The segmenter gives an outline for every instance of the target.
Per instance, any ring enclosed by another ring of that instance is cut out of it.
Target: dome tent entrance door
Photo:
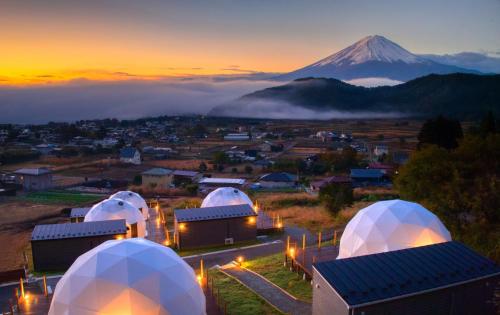
[[[133,223],[130,225],[131,233],[131,237],[134,238],[138,237],[138,230],[137,223]]]

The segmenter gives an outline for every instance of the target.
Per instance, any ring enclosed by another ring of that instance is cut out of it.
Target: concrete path
[[[311,304],[309,303],[298,300],[285,291],[259,275],[243,268],[235,266],[221,269],[221,271],[232,277],[236,278],[238,280],[243,284],[256,293],[269,303],[273,305],[282,312],[286,314],[299,315],[304,315],[311,314]]]

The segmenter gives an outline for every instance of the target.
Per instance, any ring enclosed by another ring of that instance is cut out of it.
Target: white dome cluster
[[[202,208],[207,207],[223,206],[232,205],[249,204],[253,209],[253,203],[247,195],[243,192],[235,188],[231,187],[222,187],[213,191],[206,196],[203,201],[201,205]]]
[[[102,314],[109,315],[113,314],[128,315],[136,314],[147,315],[179,315],[183,314],[198,315],[206,314],[205,297],[192,268],[171,249],[153,242],[142,239],[128,239],[119,241],[108,241],[80,256],[73,264],[57,284],[48,315],[95,315]]]
[[[416,203],[400,200],[390,200],[377,202],[359,211],[350,221],[347,225],[341,237],[338,259],[378,253],[409,248],[433,244],[452,240],[449,232],[441,222],[438,217],[420,205]]]
[[[137,237],[144,237],[147,235],[146,228],[146,223],[142,214],[138,209],[131,204],[121,199],[115,198],[113,199],[107,199],[96,204],[91,208],[84,218],[84,222],[113,220],[124,219],[128,228],[127,236],[131,237],[131,225],[137,223]]]
[[[145,220],[149,220],[149,208],[145,200],[138,194],[134,192],[130,191],[120,191],[110,196],[109,199],[114,199],[116,198],[121,199],[128,202],[137,208],[141,211]]]

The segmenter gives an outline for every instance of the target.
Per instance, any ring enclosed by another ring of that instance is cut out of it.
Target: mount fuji
[[[477,71],[440,63],[412,53],[384,37],[379,35],[373,35],[364,38],[342,50],[317,62],[303,68],[275,77],[276,80],[285,81],[291,81],[296,79],[309,77],[322,78],[334,78],[342,80],[352,80],[370,78],[382,78],[399,81],[407,81],[430,74],[446,74],[459,72],[468,73],[480,73]]]

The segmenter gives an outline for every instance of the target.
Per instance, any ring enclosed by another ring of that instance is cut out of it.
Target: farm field
[[[0,258],[0,271],[10,270],[22,267],[24,260],[24,253],[28,248],[29,243],[32,231],[36,224],[42,224],[63,223],[69,220],[61,215],[61,210],[66,207],[70,207],[72,205],[63,203],[51,204],[42,204],[23,201],[13,199],[0,203],[0,244],[4,244]]]
[[[46,191],[42,192],[31,192],[17,198],[34,203],[47,204],[71,204],[75,206],[88,203],[94,203],[106,197],[102,195],[92,194],[77,193],[60,191]]]

